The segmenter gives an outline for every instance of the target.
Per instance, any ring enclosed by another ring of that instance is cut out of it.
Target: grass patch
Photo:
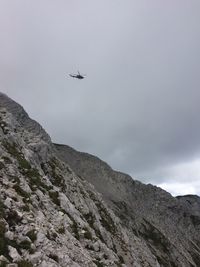
[[[13,187],[18,194],[22,197],[26,199],[30,199],[30,194],[25,191],[21,188],[19,184],[15,184]]]
[[[25,174],[30,180],[29,181],[29,185],[33,191],[35,191],[40,188],[41,190],[41,191],[45,192],[45,190],[49,190],[51,187],[45,184],[41,179],[42,178],[37,169],[33,168],[29,169]]]
[[[80,237],[78,229],[79,229],[78,225],[75,220],[69,213],[62,209],[63,213],[64,213],[69,217],[72,222],[72,224],[70,225],[75,238],[78,240],[80,240]]]
[[[9,255],[8,245],[16,248],[19,254],[21,254],[20,248],[16,241],[14,240],[9,240],[9,239],[5,237],[6,229],[5,223],[1,221],[0,224],[0,254],[4,256],[9,260],[13,260],[12,259]]]
[[[37,239],[37,233],[35,229],[33,229],[29,231],[26,233],[26,237],[27,236],[32,240],[30,241],[35,242]]]
[[[3,218],[5,215],[5,206],[1,199],[0,200],[0,218]]]
[[[7,222],[9,225],[11,227],[20,223],[22,219],[15,210],[11,210],[7,213],[6,213],[5,217]]]
[[[59,193],[56,191],[49,191],[49,195],[54,204],[57,204],[55,205],[60,206],[60,204]]]
[[[19,247],[22,248],[20,249],[31,250],[31,242],[27,240],[24,240],[20,242]]]
[[[70,217],[70,218],[72,221],[73,222],[71,226],[72,230],[72,232],[73,232],[76,239],[79,240],[80,240],[80,237],[78,229],[79,229],[78,226],[78,225],[74,219],[75,218]]]
[[[47,190],[50,188],[41,181],[41,177],[37,169],[36,168],[32,168],[29,162],[25,159],[23,154],[19,151],[17,146],[16,143],[11,143],[4,141],[3,144],[9,154],[13,156],[17,159],[19,166],[20,172],[27,177],[30,178],[30,186],[33,191],[34,191],[38,188],[40,188],[42,191]]]
[[[24,170],[25,169],[29,170],[30,168],[31,170],[31,165],[30,164],[25,158],[21,157],[18,159],[18,161],[20,169]]]
[[[37,169],[33,168],[29,169],[26,173],[26,176],[29,178],[35,178],[36,179],[37,178],[38,185],[39,185],[41,176],[40,175]]]
[[[1,221],[0,224],[0,236],[3,236],[5,234],[6,230],[6,228],[4,222]]]
[[[15,143],[10,144],[9,142],[5,141],[4,140],[3,145],[9,154],[15,157],[16,158],[21,157],[21,153],[18,151],[17,146]]]
[[[85,214],[83,215],[86,220],[92,229],[94,229],[96,235],[104,244],[105,242],[100,231],[101,230],[96,229],[94,226],[95,220],[95,216],[90,212],[87,214]]]
[[[19,164],[19,168],[22,169],[30,169],[31,167],[30,163],[25,159],[23,154],[18,150],[17,144],[13,142],[12,144],[6,141],[4,141],[3,144],[6,149],[8,153],[16,158]]]
[[[4,237],[6,230],[6,228],[4,222],[1,222],[0,225],[0,251],[1,255],[7,255],[8,253],[7,243],[5,237]]]
[[[54,185],[62,188],[62,190],[64,190],[66,186],[65,183],[63,176],[58,173],[59,167],[59,162],[56,158],[52,158],[48,163],[51,168],[51,173],[53,186]]]
[[[17,261],[18,267],[33,267],[33,264],[31,262],[24,260],[22,260],[18,262]]]
[[[6,267],[8,263],[4,261],[0,263],[0,267]]]
[[[100,220],[103,227],[108,231],[113,234],[117,233],[116,232],[116,227],[110,215],[106,209],[100,204],[102,203],[96,203],[96,205],[99,211],[100,216],[101,214],[101,218]]]

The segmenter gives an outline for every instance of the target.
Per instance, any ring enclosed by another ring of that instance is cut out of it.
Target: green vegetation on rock
[[[60,206],[60,204],[59,193],[56,191],[50,191],[48,192],[50,197],[54,204],[55,204],[59,206]]]
[[[18,267],[33,267],[33,264],[30,262],[26,260],[22,260],[18,262],[17,261]]]
[[[26,237],[27,235],[31,240],[33,242],[37,240],[37,234],[36,230],[33,229],[29,231],[26,233]]]

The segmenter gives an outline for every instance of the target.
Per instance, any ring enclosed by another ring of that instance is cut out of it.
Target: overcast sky
[[[92,153],[110,164],[113,168],[130,174],[135,178],[144,182],[159,185],[174,195],[189,194],[200,194],[200,56],[200,0],[194,0],[30,0],[0,0],[0,90],[21,104],[30,116],[42,124],[54,142],[67,144],[78,150]],[[68,73],[76,73],[77,69],[88,76],[83,80],[77,80],[69,77]]]

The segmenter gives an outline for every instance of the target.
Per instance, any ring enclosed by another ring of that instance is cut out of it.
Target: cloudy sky
[[[110,164],[115,169],[125,172],[146,183],[152,183],[163,187],[174,195],[187,194],[200,194],[200,54],[200,0],[194,0],[68,0],[0,0],[0,90],[24,106],[29,115],[42,124],[54,142],[67,144],[78,150],[94,154]],[[83,80],[77,80],[69,77],[68,73],[76,73],[77,69],[88,76]]]

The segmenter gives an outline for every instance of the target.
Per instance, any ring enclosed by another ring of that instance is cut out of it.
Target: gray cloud
[[[195,0],[187,1],[182,0],[162,2],[157,0],[147,1],[143,0],[111,1],[78,0],[68,1],[60,0],[56,2],[52,0],[36,1],[19,0],[14,2],[10,0],[1,0],[0,19],[1,44],[0,55],[0,84],[1,90],[22,104],[31,116],[40,122],[50,134],[53,141],[70,145],[78,149],[92,153],[109,162],[113,168],[127,172],[144,181],[158,184],[165,183],[174,175],[179,183],[184,183],[186,178],[178,179],[177,175],[181,175],[180,170],[173,167],[181,164],[188,164],[200,158],[200,127],[199,118],[200,80],[199,76],[200,62],[199,48],[200,44],[200,2]],[[67,74],[78,70],[87,74],[86,80],[81,81],[70,79]]]

